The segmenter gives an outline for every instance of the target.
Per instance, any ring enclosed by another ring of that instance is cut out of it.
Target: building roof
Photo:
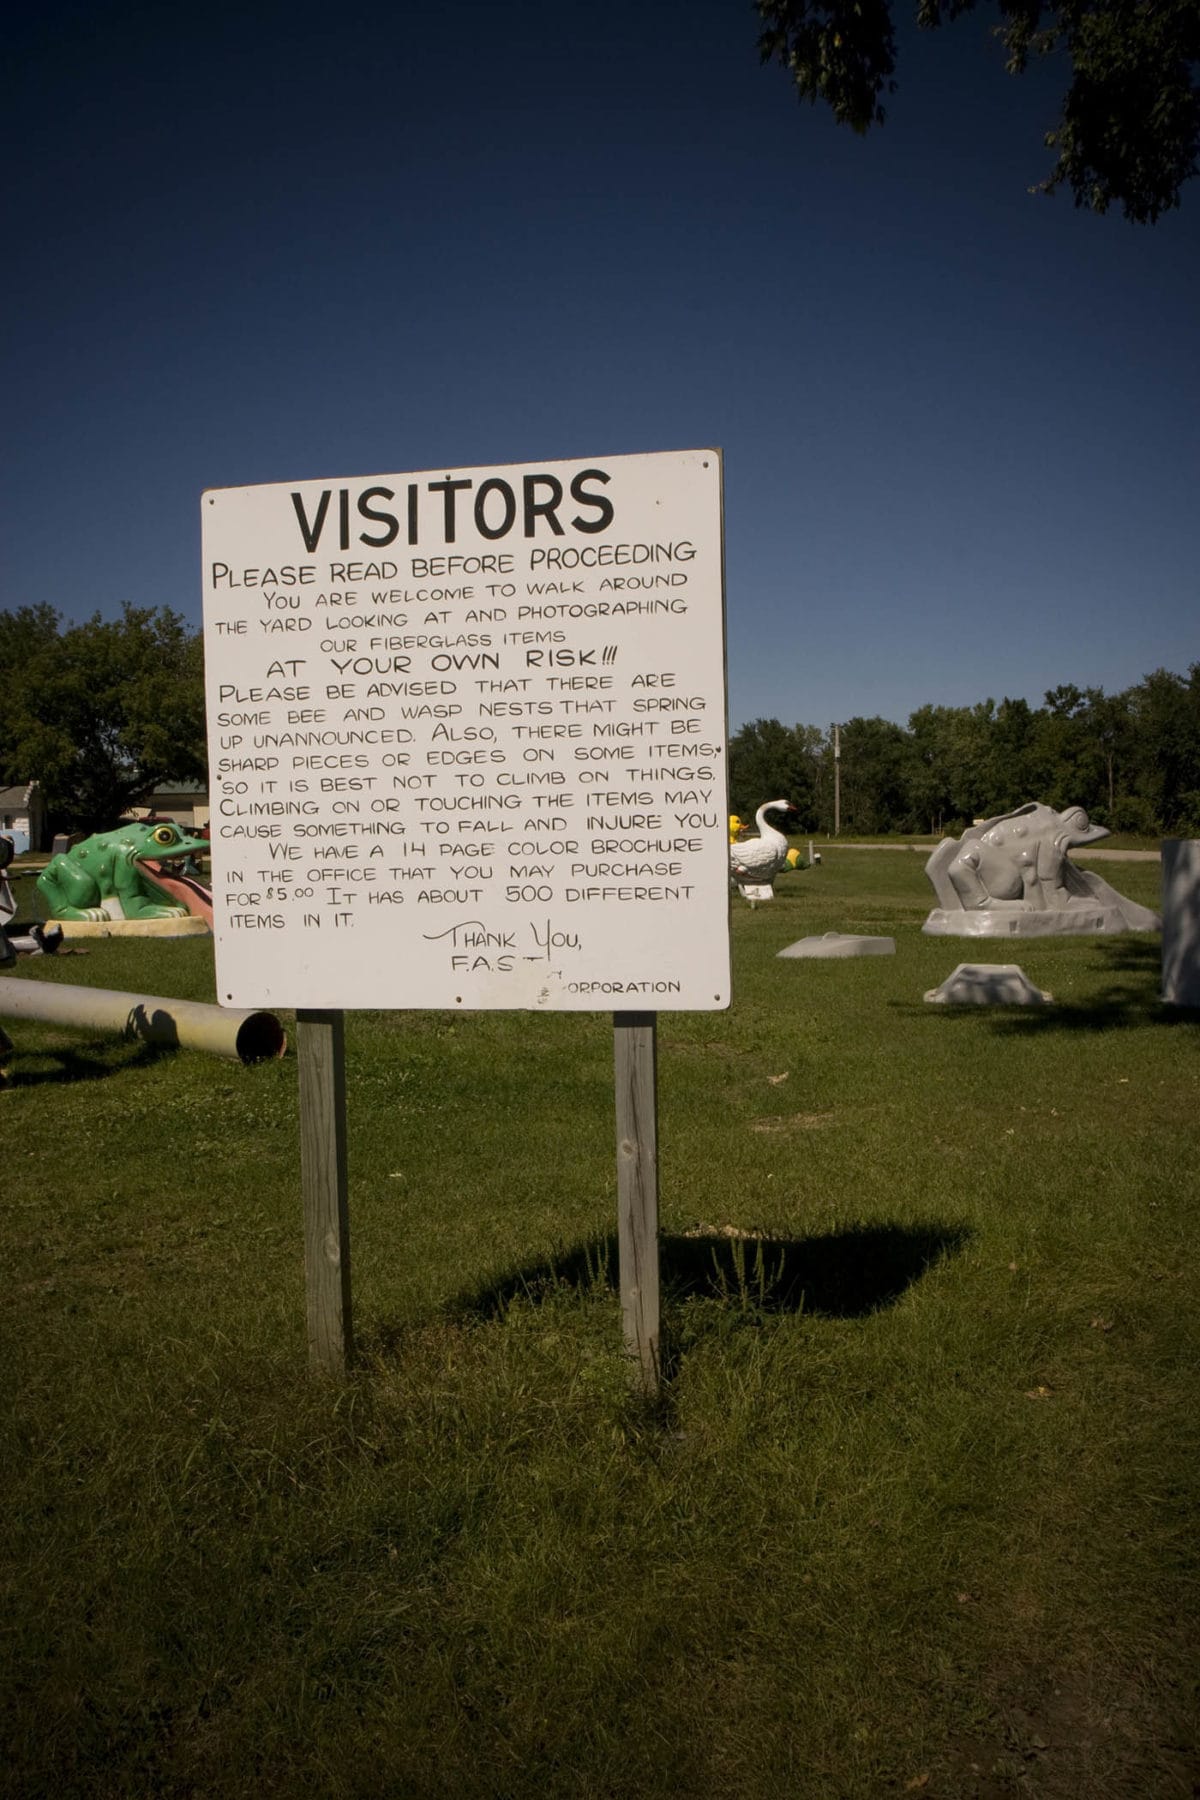
[[[0,788],[0,806],[10,810],[26,806],[30,797],[30,790],[36,784],[29,782]]]

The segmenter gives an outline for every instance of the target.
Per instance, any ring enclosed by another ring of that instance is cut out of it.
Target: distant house
[[[0,834],[12,839],[17,853],[42,850],[44,839],[44,823],[42,797],[39,783],[36,781],[0,788]]]
[[[209,789],[206,783],[177,782],[156,787],[140,804],[128,806],[126,816],[133,818],[143,818],[152,814],[173,819],[182,826],[203,826],[209,822]]]

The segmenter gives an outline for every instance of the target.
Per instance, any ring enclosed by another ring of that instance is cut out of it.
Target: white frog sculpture
[[[1082,806],[1059,811],[1042,803],[1033,802],[969,828],[959,840],[945,839],[930,856],[925,866],[939,903],[922,926],[925,934],[977,937],[1029,936],[1159,930],[1162,922],[1156,913],[1125,898],[1094,873],[1079,869],[1070,861],[1069,850],[1109,836],[1108,828],[1092,823]]]

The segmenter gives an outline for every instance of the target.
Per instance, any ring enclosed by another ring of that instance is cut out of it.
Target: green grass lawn
[[[344,1388],[306,1373],[295,1058],[252,1068],[22,1023],[3,1110],[4,1624],[0,1791],[24,1797],[527,1796],[942,1797],[1153,1800],[1195,1792],[1197,1370],[1198,1025],[1160,1009],[1156,938],[976,944],[920,936],[932,898],[920,853],[826,851],[821,868],[781,878],[772,906],[734,905],[735,1006],[728,1012],[659,1018],[660,1172],[671,1382],[658,1409],[631,1394],[616,1297],[611,1020],[606,1016],[354,1014],[347,1021],[354,1296],[362,1364]],[[210,945],[111,941],[80,957],[22,962],[17,977],[212,998]],[[927,1008],[921,997],[960,961],[1017,961],[1058,1003],[1038,1011]],[[894,935],[895,957],[826,962],[776,959],[783,945],[826,929]],[[1158,868],[1136,863],[1102,871],[1130,898],[1156,905]]]

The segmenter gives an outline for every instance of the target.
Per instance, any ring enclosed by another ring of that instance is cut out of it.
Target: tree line
[[[831,835],[837,811],[842,834],[956,833],[974,818],[991,816],[1035,798],[1059,807],[1076,803],[1114,830],[1150,835],[1200,836],[1200,669],[1197,662],[1184,677],[1160,668],[1119,695],[1068,684],[1049,690],[1041,707],[1008,698],[967,707],[921,706],[903,726],[879,717],[855,717],[840,725],[836,781],[833,730],[763,718],[740,726],[729,743],[730,806],[746,819],[766,800],[784,797],[791,803],[793,830]],[[0,614],[0,786],[38,779],[52,826],[102,830],[164,783],[207,780],[202,637],[171,609],[126,606],[118,618],[69,624],[47,603]]]
[[[911,714],[905,727],[880,717],[854,717],[839,726],[836,772],[833,730],[763,718],[742,726],[730,739],[730,805],[745,819],[766,799],[786,796],[793,808],[792,829],[832,835],[837,812],[842,834],[925,833],[957,835],[968,823],[1037,799],[1057,807],[1078,804],[1112,830],[1155,836],[1200,836],[1200,666],[1197,662],[1185,677],[1160,668],[1118,695],[1065,683],[1046,692],[1043,706],[1008,698],[959,707],[924,705]]]
[[[96,615],[84,622],[66,625],[54,606],[39,603],[0,614],[0,782],[6,785],[38,779],[51,828],[104,829],[163,782],[207,780],[202,638],[170,609],[126,607],[115,621]]]

